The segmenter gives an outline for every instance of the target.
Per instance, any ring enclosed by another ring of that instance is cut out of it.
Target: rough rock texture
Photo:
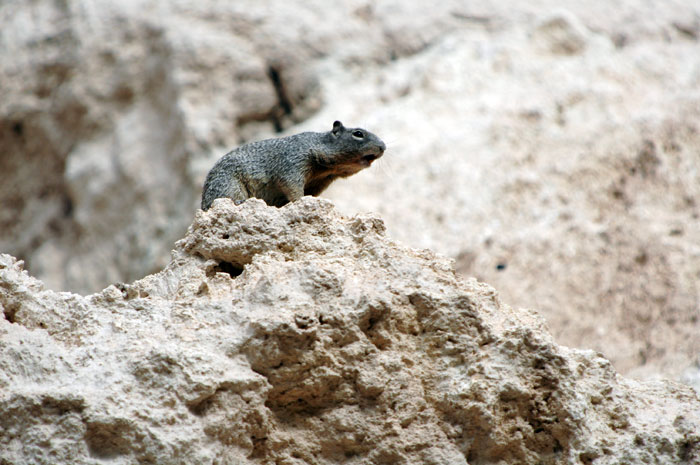
[[[541,310],[559,343],[602,351],[621,372],[645,379],[664,375],[700,386],[700,184],[698,149],[700,142],[700,7],[698,0],[485,2],[441,1],[427,9],[424,2],[348,0],[332,7],[320,0],[279,2],[257,1],[74,0],[46,2],[0,1],[0,250],[25,260],[29,270],[53,289],[94,293],[111,283],[134,280],[165,267],[173,241],[181,237],[195,212],[204,176],[215,160],[241,141],[306,130],[324,130],[335,119],[369,128],[389,143],[389,150],[378,166],[335,185],[326,193],[344,213],[378,211],[392,236],[413,247],[427,247],[456,259],[458,272],[492,283],[509,303]]]
[[[667,10],[662,2],[627,2],[610,9],[586,2],[571,11],[543,8],[523,20],[517,7],[512,13],[486,8],[487,24],[465,21],[465,28],[452,32],[420,54],[330,85],[326,107],[303,127],[314,127],[339,109],[361,118],[363,113],[341,89],[353,82],[363,88],[364,99],[375,102],[369,125],[388,142],[389,150],[379,165],[347,183],[334,184],[327,194],[343,212],[377,211],[386,222],[390,235],[413,247],[427,247],[455,258],[459,272],[493,284],[508,303],[540,310],[560,343],[602,351],[621,372],[646,379],[660,374],[683,379],[699,388],[700,346],[700,141],[700,28],[700,3],[690,2]]]
[[[492,287],[455,274],[453,261],[426,251],[405,248],[386,237],[383,221],[373,216],[343,217],[326,201],[306,197],[279,210],[253,199],[236,208],[230,200],[217,200],[209,212],[198,212],[185,238],[178,242],[166,269],[156,274],[88,296],[47,290],[12,257],[0,255],[0,373],[0,464],[186,463],[191,464],[367,464],[565,464],[684,464],[700,462],[700,400],[691,388],[668,381],[638,382],[621,377],[599,353],[556,345],[537,314],[503,305]]]
[[[280,130],[309,116],[321,106],[319,78],[310,66],[333,51],[342,63],[381,62],[420,50],[439,32],[448,3],[416,22],[391,17],[388,5],[376,9],[386,20],[375,19],[374,9],[357,0],[330,8],[323,1],[274,4],[254,0],[230,2],[160,2],[137,0],[121,2],[83,0],[68,2],[3,2],[0,6],[0,154],[0,172],[11,174],[10,181],[0,184],[0,250],[25,258],[30,269],[54,288],[93,292],[117,280],[133,280],[163,267],[174,240],[181,237],[198,203],[204,176],[215,160],[243,140],[263,131]],[[421,8],[417,3],[404,13]]]

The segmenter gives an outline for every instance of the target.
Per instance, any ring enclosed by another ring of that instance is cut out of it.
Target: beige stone
[[[208,212],[198,212],[185,237],[177,243],[169,264],[159,273],[88,296],[45,290],[43,284],[22,270],[22,264],[6,254],[0,257],[0,368],[0,462],[16,464],[171,463],[264,464],[399,463],[469,464],[650,463],[685,464],[700,460],[700,400],[691,388],[668,381],[638,382],[621,377],[599,353],[556,345],[537,313],[505,305],[491,286],[456,275],[453,261],[426,250],[410,249],[388,238],[382,220],[373,216],[343,216],[327,201],[306,197],[279,210],[252,199],[237,207],[229,199],[218,200]]]
[[[339,182],[325,193],[345,214],[376,212],[384,220],[389,235],[412,247],[430,249],[455,259],[459,274],[491,283],[509,304],[541,311],[558,343],[602,352],[621,373],[641,379],[667,377],[700,387],[700,250],[700,178],[696,154],[700,143],[700,54],[698,50],[700,6],[696,0],[486,2],[442,1],[426,7],[424,2],[348,0],[332,7],[320,0],[275,3],[255,1],[73,0],[69,2],[0,2],[0,251],[25,260],[27,269],[52,289],[91,293],[118,282],[131,282],[166,266],[173,243],[183,235],[197,208],[204,177],[216,159],[243,141],[309,130],[326,130],[335,119],[371,129],[390,145],[385,157],[358,176]]]

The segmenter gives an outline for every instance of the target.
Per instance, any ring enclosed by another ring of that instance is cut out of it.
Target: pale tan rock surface
[[[0,256],[0,433],[0,463],[7,464],[213,464],[410,464],[611,464],[636,463],[685,464],[700,461],[700,400],[691,388],[668,381],[639,382],[620,377],[606,359],[592,351],[557,346],[537,314],[503,305],[493,287],[455,275],[454,262],[427,251],[407,248],[387,238],[382,220],[372,216],[342,217],[329,201],[307,198],[278,210],[253,199],[238,207],[228,200],[218,200],[207,213],[199,211],[185,238],[178,242],[164,271],[87,296],[49,290],[22,270],[22,264],[6,254]]]
[[[326,2],[205,1],[201,2],[79,0],[71,2],[3,2],[0,6],[0,171],[5,178],[0,186],[0,250],[26,259],[29,268],[52,288],[92,293],[115,281],[136,279],[165,266],[172,243],[181,237],[196,207],[205,175],[217,159],[241,141],[257,135],[270,135],[308,117],[322,105],[317,62],[331,54],[340,65],[385,62],[420,50],[442,32],[450,2],[419,16],[420,4],[403,7],[401,15],[394,15],[391,1],[375,10],[362,1],[345,2],[330,9]],[[316,131],[332,126],[333,118]]]
[[[698,150],[700,143],[700,4],[697,0],[639,1],[438,2],[427,8],[424,2],[351,0],[332,7],[320,0],[279,2],[255,1],[76,0],[68,2],[9,1],[0,4],[0,250],[25,260],[30,271],[53,289],[94,292],[112,283],[137,279],[165,267],[173,242],[183,235],[197,207],[203,178],[216,159],[242,141],[307,130],[326,130],[334,119],[367,127],[389,143],[389,152],[374,168],[335,185],[326,193],[345,214],[374,211],[384,219],[391,236],[412,247],[426,247],[456,259],[458,272],[493,284],[509,304],[537,309],[546,319],[558,343],[602,351],[620,372],[640,378],[672,377],[700,387],[700,182]]]
[[[607,8],[597,2],[547,9],[540,3],[529,12],[484,7],[479,13],[491,19],[486,25],[465,21],[464,27],[445,36],[419,55],[400,60],[374,73],[361,73],[329,85],[327,105],[303,127],[314,127],[340,108],[362,119],[364,109],[355,107],[352,96],[340,91],[351,82],[363,87],[364,98],[375,103],[368,125],[388,142],[388,151],[379,164],[345,183],[335,183],[326,194],[344,212],[374,211],[382,215],[390,235],[413,247],[426,247],[455,258],[460,273],[491,283],[508,303],[537,309],[545,317],[559,343],[603,352],[621,372],[640,378],[666,376],[687,381],[700,389],[700,247],[700,49],[697,32],[700,4],[691,1],[668,9],[662,2],[616,4]]]

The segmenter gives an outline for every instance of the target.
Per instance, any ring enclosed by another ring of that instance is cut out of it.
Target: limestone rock
[[[700,360],[700,251],[700,178],[696,153],[700,142],[700,54],[698,50],[700,4],[683,0],[488,2],[442,1],[426,7],[424,2],[348,0],[332,7],[320,0],[267,3],[255,0],[179,2],[156,0],[73,0],[69,2],[0,1],[0,251],[25,259],[27,269],[52,289],[93,293],[113,282],[129,282],[164,268],[174,241],[181,237],[196,210],[204,176],[216,159],[244,140],[326,128],[336,119],[370,128],[388,142],[388,152],[373,168],[334,185],[324,195],[349,214],[375,211],[385,220],[388,233],[411,247],[428,248],[456,259],[458,272],[495,285],[506,302],[541,310],[558,342],[603,352],[620,373],[646,379],[664,376],[692,381]]]
[[[329,94],[326,106],[362,115],[354,106],[352,98],[339,91],[351,83],[362,88],[366,100],[378,102],[369,125],[388,142],[388,150],[380,163],[344,183],[336,183],[325,193],[344,213],[378,212],[385,221],[388,233],[408,246],[429,248],[456,259],[458,271],[496,286],[505,302],[537,309],[545,317],[556,339],[566,345],[600,351],[625,375],[649,379],[661,376],[689,380],[684,371],[698,367],[700,350],[700,176],[697,153],[700,142],[700,55],[697,40],[673,28],[677,21],[688,23],[700,15],[698,3],[673,4],[630,2],[616,4],[560,2],[528,6],[499,2],[497,6],[475,10],[460,9],[464,28],[450,33],[420,54],[391,63],[388,67],[337,84]],[[331,114],[323,109],[303,126],[312,128]]]
[[[92,292],[118,280],[133,280],[164,267],[173,241],[182,236],[192,212],[196,209],[204,177],[215,160],[244,140],[281,131],[311,116],[323,103],[317,63],[331,54],[341,65],[385,61],[422,50],[443,31],[449,2],[431,11],[430,17],[412,14],[420,5],[404,8],[398,17],[388,4],[376,9],[362,1],[345,2],[331,9],[322,1],[271,4],[250,0],[233,2],[203,1],[193,5],[138,0],[121,2],[79,0],[74,2],[4,2],[0,7],[0,95],[0,171],[5,177],[0,187],[0,250],[26,259],[29,268],[52,288]]]
[[[520,464],[596,463],[692,463],[700,459],[700,400],[690,388],[669,381],[639,382],[620,377],[601,354],[556,345],[538,314],[503,305],[493,287],[455,275],[454,262],[427,251],[407,248],[387,238],[382,220],[372,216],[342,217],[328,201],[306,198],[277,210],[253,199],[237,207],[227,199],[218,200],[208,212],[198,212],[184,239],[178,242],[166,269],[133,283],[114,285],[89,296],[47,290],[11,256],[0,255],[0,367],[0,461],[17,465],[67,463],[316,464],[487,463]]]

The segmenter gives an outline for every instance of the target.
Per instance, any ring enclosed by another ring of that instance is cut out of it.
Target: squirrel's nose
[[[382,141],[379,146],[380,150],[382,153],[386,150],[386,146],[384,142]]]

